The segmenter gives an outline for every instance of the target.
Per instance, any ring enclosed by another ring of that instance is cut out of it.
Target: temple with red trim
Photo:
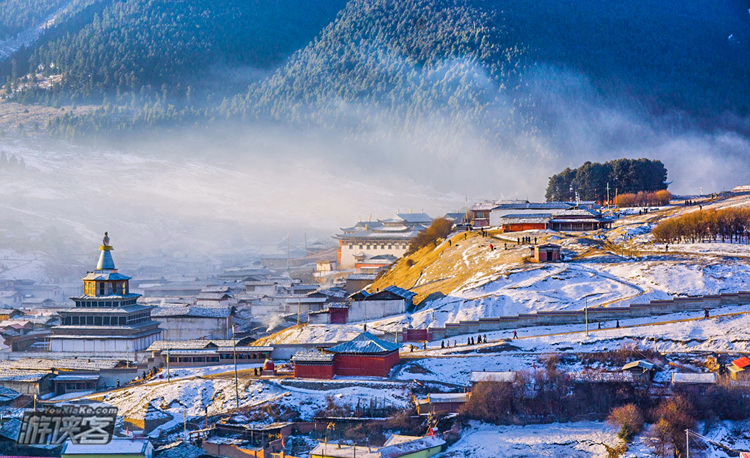
[[[399,344],[382,340],[366,331],[351,340],[337,345],[324,350],[300,351],[291,358],[295,366],[294,373],[297,378],[318,378],[329,379],[335,376],[365,376],[388,377],[392,368],[399,362]]]

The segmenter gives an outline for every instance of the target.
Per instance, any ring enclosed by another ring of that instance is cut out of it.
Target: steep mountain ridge
[[[711,129],[728,126],[743,132],[750,129],[742,120],[750,109],[750,21],[744,0],[708,1],[645,0],[636,3],[619,0],[583,2],[542,0],[483,1],[473,0],[357,0],[311,3],[289,0],[268,5],[261,2],[130,0],[115,2],[105,0],[90,22],[64,34],[67,22],[56,25],[57,39],[39,41],[33,49],[17,55],[17,75],[41,65],[45,74],[62,74],[62,82],[51,90],[29,89],[15,93],[14,98],[28,102],[62,103],[105,98],[115,109],[94,115],[116,120],[65,118],[61,127],[127,128],[188,122],[201,124],[219,119],[267,119],[360,129],[388,121],[405,126],[444,116],[447,129],[489,132],[511,129],[488,138],[502,143],[515,134],[525,135],[559,121],[559,105],[579,101],[608,104]],[[9,64],[0,68],[3,79],[13,75]]]

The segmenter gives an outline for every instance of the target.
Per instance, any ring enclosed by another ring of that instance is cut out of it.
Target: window
[[[350,250],[353,249],[353,245],[351,243],[348,247]]]
[[[102,283],[99,283],[99,295],[102,296],[105,294],[105,285],[102,281]]]

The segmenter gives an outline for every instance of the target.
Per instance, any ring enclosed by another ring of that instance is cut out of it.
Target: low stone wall
[[[699,311],[731,305],[750,304],[750,292],[740,292],[715,295],[710,295],[694,297],[680,297],[669,300],[657,300],[644,304],[633,304],[622,307],[597,307],[588,309],[588,321],[595,326],[597,322],[610,321],[632,318],[640,318],[689,311]],[[455,323],[446,323],[444,327],[431,327],[427,330],[433,341],[455,336],[475,334],[495,331],[519,329],[523,327],[580,324],[585,323],[585,313],[582,309],[578,311],[560,311],[540,312],[493,318],[484,318],[474,321],[462,321]],[[401,340],[408,339],[409,329],[402,332]]]

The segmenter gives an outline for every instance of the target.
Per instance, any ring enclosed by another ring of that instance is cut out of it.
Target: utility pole
[[[606,186],[607,198],[607,208],[611,207],[610,206],[610,198],[609,196],[610,186],[608,182]]]
[[[297,326],[299,326],[300,322],[300,300],[298,297],[298,305],[297,322]]]
[[[237,358],[236,351],[236,340],[235,327],[233,323],[232,327],[233,343],[233,350],[234,348],[233,355],[234,364],[235,380],[236,406],[238,410],[240,405],[239,399],[238,384]]]
[[[129,368],[129,345],[126,341],[126,368]]]
[[[587,297],[585,297],[585,321],[586,335],[588,338],[589,334],[588,326],[587,307]]]
[[[186,408],[183,407],[183,416],[184,434],[184,439],[186,443],[188,440],[187,430],[186,423]]]
[[[686,434],[686,458],[689,458],[689,429],[687,429],[685,430]]]
[[[169,366],[170,354],[170,350],[168,347],[166,354],[167,354],[166,361],[166,365],[167,377],[169,383],[171,381],[170,377]]]

